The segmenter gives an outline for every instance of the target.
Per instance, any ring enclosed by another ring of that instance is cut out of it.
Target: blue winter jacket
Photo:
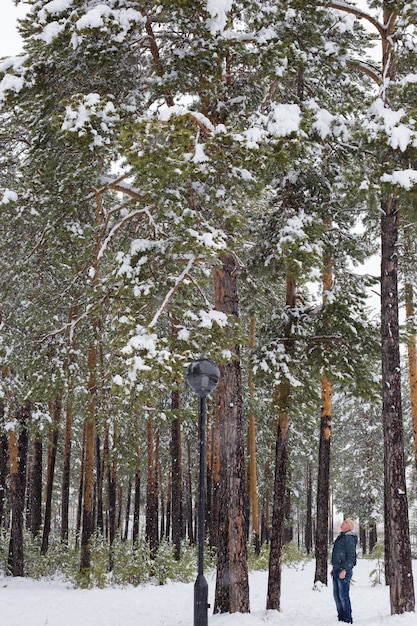
[[[333,546],[332,557],[331,561],[334,570],[351,570],[356,563],[356,547],[358,539],[357,535],[351,531],[346,532],[341,532],[336,539]]]

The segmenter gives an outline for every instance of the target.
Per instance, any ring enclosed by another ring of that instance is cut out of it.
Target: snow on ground
[[[0,622],[10,626],[193,626],[193,584],[171,583],[164,586],[150,586],[85,590],[75,589],[61,581],[38,581],[20,578],[0,577]],[[323,626],[336,626],[338,623],[330,586],[313,589],[315,562],[311,561],[302,569],[284,568],[282,577],[281,612],[265,610],[267,572],[254,572],[250,574],[250,588],[251,614],[237,614],[213,615],[209,608],[208,626]],[[375,562],[360,559],[354,571],[354,583],[351,590],[354,623],[360,626],[417,626],[417,617],[414,612],[396,616],[390,616],[389,589],[382,585],[372,586],[369,574],[375,568]],[[209,601],[213,607],[215,576],[210,573],[207,577],[209,585]],[[417,561],[413,561],[414,580],[417,581]]]

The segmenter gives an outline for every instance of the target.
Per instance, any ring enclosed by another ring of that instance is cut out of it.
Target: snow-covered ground
[[[0,577],[0,624],[11,626],[193,626],[193,584],[174,583],[163,586],[148,585],[136,588],[116,588],[85,590],[75,589],[60,581],[49,582],[6,577]],[[303,569],[284,568],[282,578],[281,612],[265,610],[267,572],[255,572],[250,574],[251,614],[215,615],[209,610],[208,626],[263,626],[267,624],[285,626],[334,626],[338,623],[330,586],[313,589],[314,561],[310,561]],[[411,613],[395,616],[390,616],[389,589],[382,585],[372,586],[369,575],[376,565],[373,561],[359,560],[354,572],[354,583],[351,590],[354,623],[363,626],[417,626],[417,613]],[[208,575],[209,589],[209,602],[213,603],[215,581],[214,576]],[[417,583],[417,561],[413,561],[414,579]]]

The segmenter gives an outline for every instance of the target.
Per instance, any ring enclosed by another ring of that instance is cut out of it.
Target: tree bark
[[[384,454],[385,474],[384,478],[385,496],[385,536],[388,544],[390,600],[392,614],[398,614],[409,611],[414,611],[415,603],[409,531],[408,504],[406,489],[401,394],[398,306],[398,279],[397,275],[398,257],[398,223],[399,219],[397,201],[391,195],[381,203],[381,233],[382,243],[381,266],[381,315],[383,406]]]
[[[32,444],[32,455],[33,457],[30,478],[30,529],[33,537],[36,537],[40,531],[42,523],[42,474],[43,452],[43,446],[42,439],[39,433],[35,433]]]
[[[249,413],[249,427],[248,438],[249,460],[249,477],[250,485],[249,492],[252,517],[252,524],[253,542],[255,547],[255,551],[258,555],[260,551],[259,509],[258,498],[257,471],[256,460],[256,429],[254,413],[252,409]],[[250,324],[250,347],[253,351],[255,347],[255,318],[252,316]],[[254,400],[255,395],[255,391],[252,372],[250,369],[248,382],[251,399]]]
[[[90,397],[89,408],[89,415],[85,418],[84,431],[85,444],[84,447],[84,464],[83,487],[81,546],[80,571],[89,576],[89,572],[91,563],[91,554],[90,543],[94,530],[93,502],[94,496],[94,462],[95,440],[95,422],[96,400],[96,372],[97,358],[96,349],[93,343],[89,347],[88,361],[89,375],[88,389]]]
[[[0,529],[4,527],[5,523],[5,513],[6,491],[7,466],[8,460],[8,440],[6,434],[1,434],[0,437]],[[1,414],[3,411],[3,407],[1,404]]]
[[[69,529],[69,502],[71,470],[72,427],[73,413],[72,398],[68,396],[65,411],[65,424],[64,447],[63,457],[62,480],[61,524],[61,542],[68,545]]]
[[[172,539],[175,549],[175,558],[179,561],[181,554],[181,546],[183,522],[182,503],[182,471],[181,434],[181,424],[180,419],[177,415],[172,421],[171,426],[171,507],[172,533]],[[172,391],[171,401],[171,405],[174,412],[179,410],[180,402],[179,390]]]
[[[281,588],[282,554],[283,537],[285,513],[285,500],[288,460],[288,442],[289,420],[288,410],[289,394],[289,381],[282,381],[277,392],[277,398],[279,409],[276,443],[275,462],[274,491],[272,513],[272,527],[270,545],[269,567],[267,601],[267,609],[280,610]]]
[[[156,445],[154,448],[154,431],[152,421],[148,417],[147,426],[147,468],[147,491],[146,514],[146,538],[149,544],[151,556],[154,557],[159,544],[159,534],[158,485],[158,478],[156,452]]]
[[[140,458],[140,449],[138,445],[136,452],[137,458],[137,464],[135,472],[135,484],[134,507],[133,525],[132,534],[132,541],[134,545],[137,543],[139,532],[140,509],[141,499],[141,481]]]
[[[193,522],[193,509],[192,486],[191,457],[191,448],[190,441],[188,438],[187,443],[187,463],[186,486],[186,517],[188,537],[189,541],[191,545],[195,544],[195,536]]]
[[[272,515],[272,526],[270,548],[268,585],[267,600],[267,609],[280,610],[281,586],[282,552],[285,512],[285,497],[287,485],[288,449],[289,415],[291,396],[291,386],[287,378],[283,377],[276,390],[276,405],[278,409],[278,418],[276,442],[275,461],[274,489]],[[296,299],[296,286],[292,271],[288,267],[286,282],[286,307],[290,310],[295,307]],[[289,339],[285,346],[286,352],[290,354],[293,348],[291,337],[291,321],[285,327],[285,337]]]
[[[52,501],[53,485],[55,468],[57,451],[58,435],[58,425],[61,417],[62,399],[62,395],[58,395],[51,404],[51,410],[53,422],[49,432],[49,441],[47,466],[46,489],[44,523],[41,550],[42,555],[46,555],[49,547],[49,536],[51,527],[52,507]]]
[[[329,487],[330,465],[330,448],[331,426],[332,404],[332,386],[325,376],[322,379],[322,400],[320,430],[318,469],[317,495],[316,531],[315,550],[316,564],[315,571],[314,582],[320,582],[327,585],[328,556],[328,536],[329,514]]]
[[[417,359],[416,336],[414,331],[408,333],[408,342],[407,347],[409,380],[410,392],[411,410],[413,430],[413,439],[414,459],[416,471],[417,471]],[[414,321],[415,310],[414,309],[414,297],[413,286],[408,282],[405,287],[406,321]]]
[[[312,511],[312,474],[311,463],[308,461],[306,469],[306,513],[305,532],[305,536],[304,540],[305,544],[305,548],[308,555],[311,553],[313,544],[313,534]]]
[[[17,429],[8,431],[8,448],[10,467],[10,483],[11,505],[11,530],[9,548],[9,557],[8,562],[11,574],[14,576],[24,576],[23,522],[25,495],[27,454],[27,427],[30,416],[30,403],[27,401],[19,411],[16,425]]]
[[[220,483],[219,526],[217,570],[214,612],[249,613],[249,591],[247,561],[247,552],[245,532],[245,475],[243,429],[242,390],[239,346],[234,346],[234,360],[229,364],[220,366],[221,374],[217,394],[219,413],[221,445],[220,450]],[[222,266],[214,270],[215,308],[238,318],[238,307],[237,278],[238,266],[235,257],[231,254],[222,258]]]

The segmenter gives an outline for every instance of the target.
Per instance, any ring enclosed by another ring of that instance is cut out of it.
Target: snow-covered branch
[[[350,13],[361,19],[365,19],[377,29],[381,36],[381,37],[385,37],[387,29],[384,25],[379,22],[376,18],[370,15],[356,6],[345,2],[332,1],[334,2],[330,2],[325,6],[338,10]]]
[[[187,276],[188,276],[191,269],[196,260],[196,256],[192,255],[183,271],[177,278],[173,287],[167,293],[161,306],[155,314],[149,326],[151,328],[155,326],[159,318],[162,314],[166,307],[169,303],[177,290]]]

